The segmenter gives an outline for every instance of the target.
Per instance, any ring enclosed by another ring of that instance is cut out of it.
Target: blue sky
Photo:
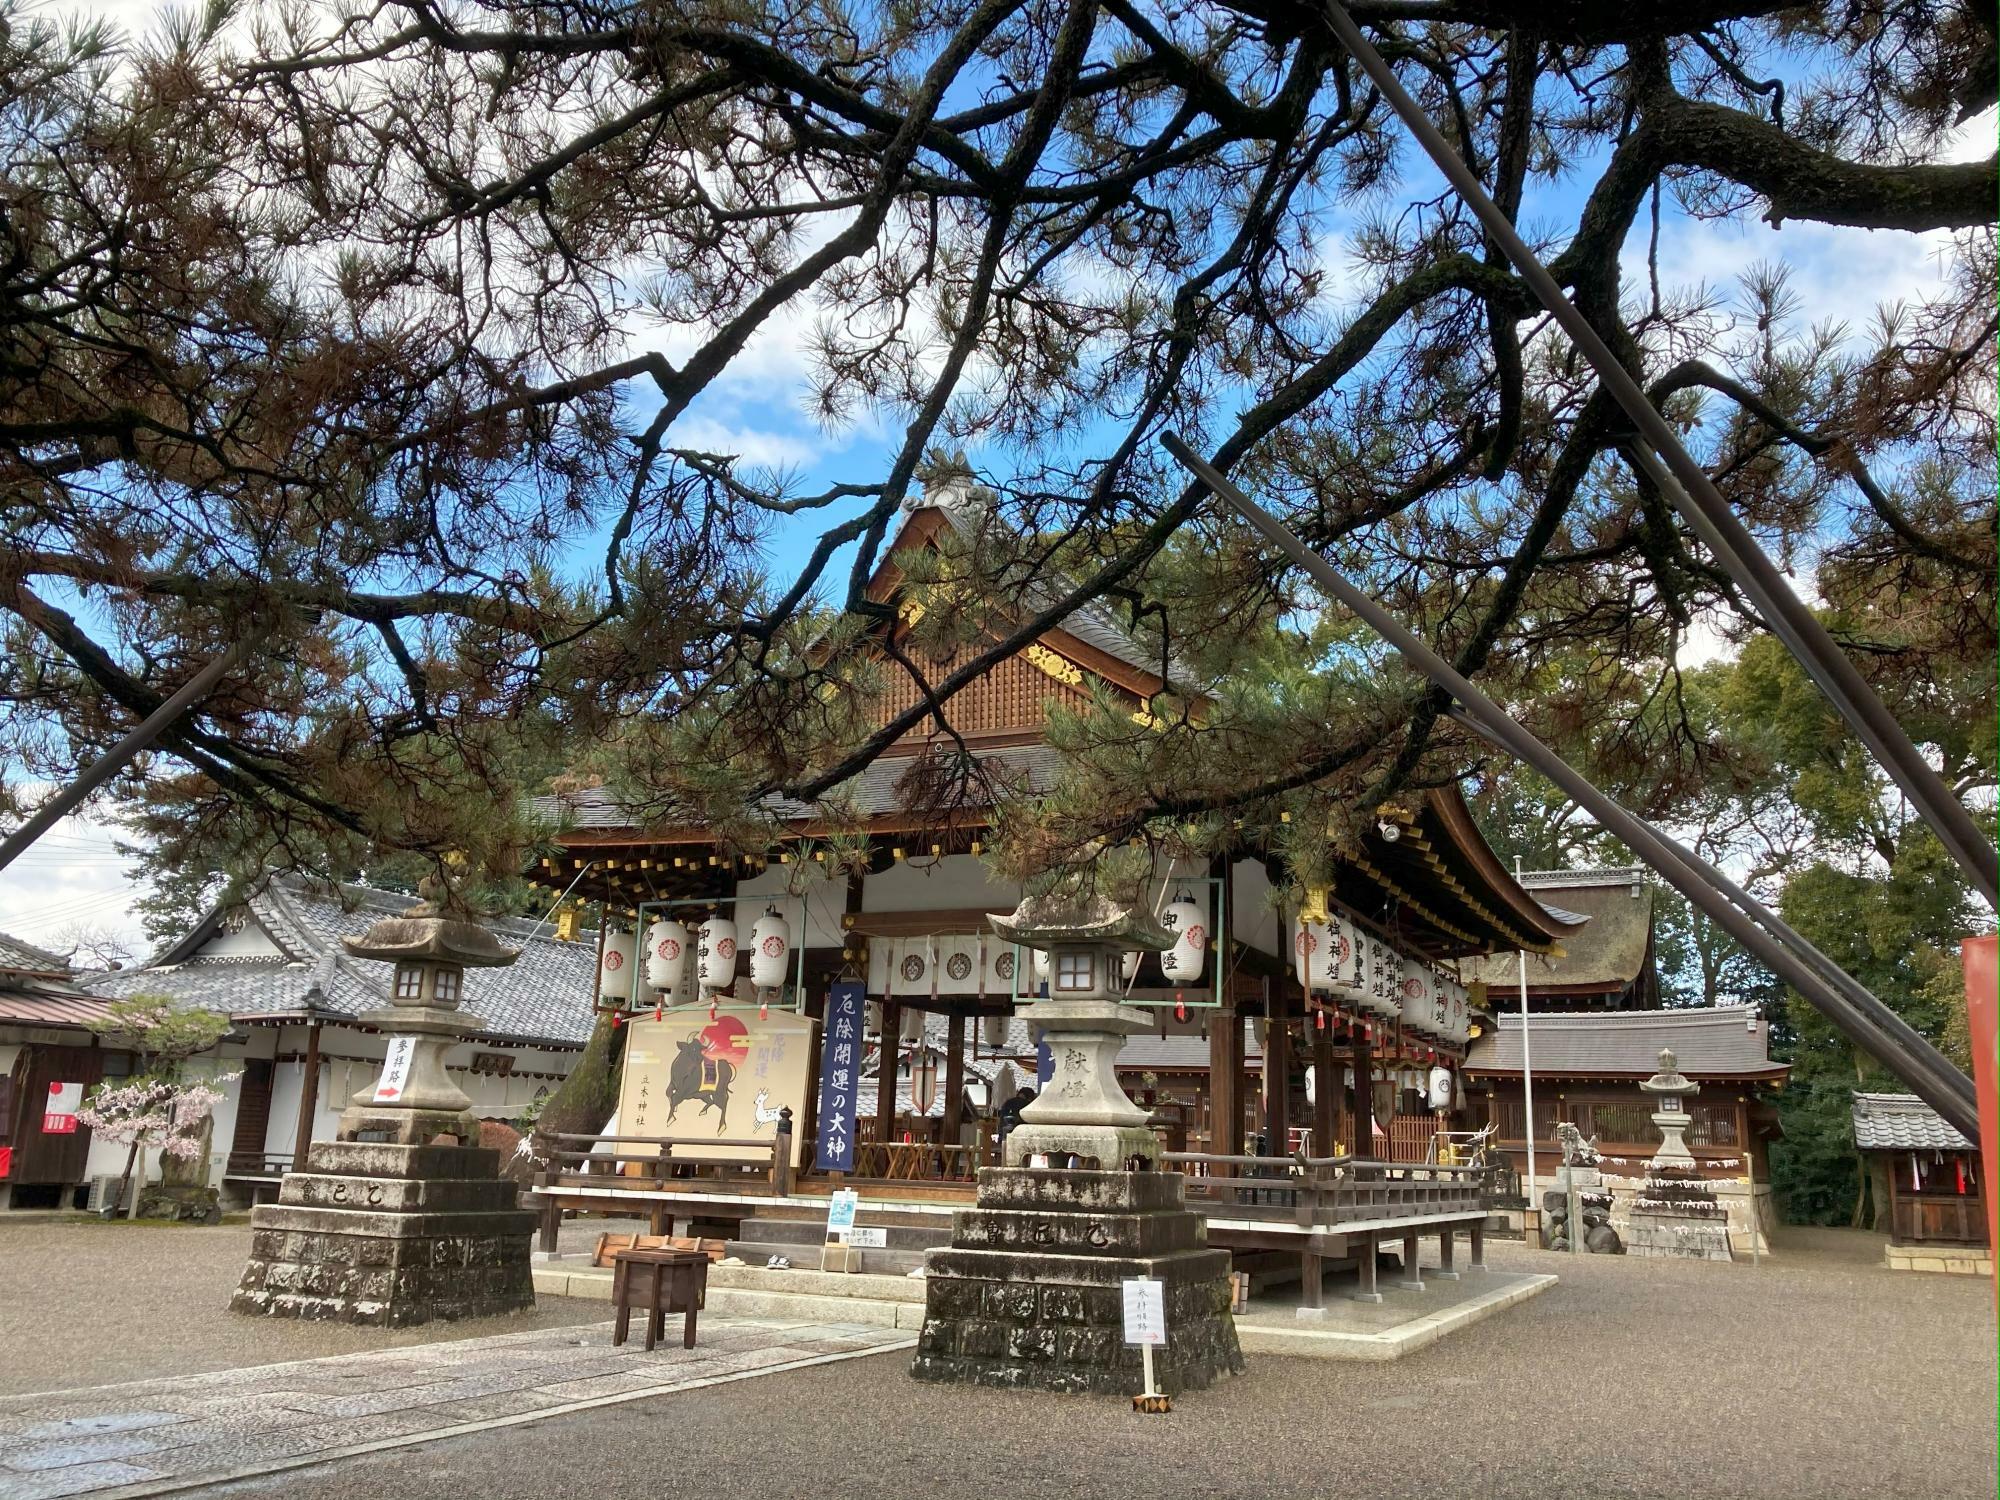
[[[1662,287],[1708,286],[1732,300],[1736,277],[1759,260],[1787,260],[1806,322],[1840,321],[1859,329],[1884,300],[1918,297],[1941,286],[1943,236],[1843,229],[1794,222],[1778,230],[1749,216],[1728,224],[1696,223],[1677,214],[1668,198],[1661,239]],[[840,481],[871,482],[882,477],[902,424],[868,415],[832,431],[820,426],[810,409],[810,340],[815,313],[808,307],[786,310],[757,334],[742,357],[700,398],[669,435],[671,445],[740,454],[743,460],[793,469],[808,493]],[[132,893],[103,824],[89,818],[70,820],[0,877],[0,930],[45,943],[77,921],[112,929],[144,948],[128,906]],[[1534,186],[1522,217],[1525,226],[1566,235],[1594,173],[1587,162],[1566,181]],[[795,573],[821,528],[854,511],[852,506],[782,520],[773,532],[768,566],[780,582]],[[54,16],[104,15],[127,27],[146,27],[160,7],[131,0],[58,0],[41,8]],[[1975,159],[1993,150],[1992,112],[1957,132],[1940,155],[1950,159]],[[1642,214],[1624,254],[1628,287],[1644,285],[1647,224]],[[1401,158],[1411,193],[1434,192],[1436,180],[1411,144]],[[1342,264],[1341,222],[1332,220],[1325,253],[1330,265]],[[844,583],[847,561],[843,556],[825,575],[831,587]],[[974,463],[1004,466],[1006,455],[973,450]],[[1352,279],[1330,277],[1330,294],[1338,303]],[[595,567],[602,547],[580,554],[579,572]],[[637,329],[639,343],[660,343],[657,330]]]

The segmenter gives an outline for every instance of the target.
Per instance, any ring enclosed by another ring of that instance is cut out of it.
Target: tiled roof
[[[0,970],[31,974],[68,977],[72,972],[72,965],[62,957],[4,933],[0,933]]]
[[[1788,1072],[1788,1065],[1768,1058],[1768,1028],[1750,1006],[1639,1011],[1530,1013],[1529,1060],[1535,1076],[1647,1078],[1658,1070],[1658,1055],[1664,1047],[1674,1051],[1680,1072],[1695,1078],[1778,1078]],[[1473,1040],[1465,1069],[1470,1074],[1519,1074],[1522,1070],[1521,1020],[1518,1013],[1502,1011],[1496,1018],[1498,1028]]]
[[[612,792],[601,787],[531,799],[529,815],[554,828],[577,831],[635,828],[633,815],[622,807]],[[829,796],[829,801],[847,801],[860,816],[874,816],[898,810],[901,800],[896,787],[915,761],[909,755],[888,755],[876,760]],[[975,751],[974,756],[1000,778],[1021,780],[1030,791],[1045,789],[1055,781],[1062,763],[1061,752],[1044,744]],[[771,816],[787,819],[808,819],[819,811],[814,806],[786,798],[769,797],[759,807]]]
[[[1971,1151],[1973,1143],[1914,1095],[1857,1092],[1853,1095],[1852,1116],[1856,1149],[1864,1151]]]
[[[139,993],[164,993],[183,1004],[217,1010],[240,1020],[285,1015],[313,1007],[349,1017],[389,1004],[389,966],[350,958],[340,949],[341,936],[358,936],[380,917],[399,913],[413,904],[410,896],[351,885],[341,886],[337,895],[289,876],[269,878],[249,899],[250,914],[284,951],[284,956],[196,957],[115,972],[94,981],[99,992],[115,997]],[[486,923],[506,943],[523,950],[512,966],[478,970],[467,976],[466,1009],[486,1023],[481,1036],[501,1040],[579,1045],[590,1035],[596,959],[594,942],[559,943],[547,925],[496,917]]]
[[[1644,972],[1652,926],[1654,891],[1643,870],[1634,867],[1605,870],[1523,873],[1517,878],[1545,910],[1571,921],[1583,921],[1585,925],[1561,937],[1562,956],[1528,955],[1528,983],[1531,990],[1557,986],[1621,991]],[[1482,980],[1495,989],[1515,987],[1519,977],[1518,958],[1512,951],[1460,960],[1460,978],[1466,982]]]

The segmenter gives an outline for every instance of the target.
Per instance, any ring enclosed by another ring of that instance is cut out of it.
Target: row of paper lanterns
[[[1302,916],[1294,925],[1293,942],[1297,977],[1307,991],[1387,1024],[1400,1022],[1404,1030],[1451,1046],[1469,1040],[1471,1012],[1468,991],[1456,981],[1435,971],[1428,962],[1401,954],[1391,944],[1363,929],[1349,914],[1330,908],[1324,921],[1308,921]]]
[[[734,989],[739,955],[738,923],[716,914],[693,928],[673,917],[658,917],[645,928],[643,956],[639,948],[640,936],[636,931],[610,931],[605,935],[599,970],[599,996],[605,1002],[644,1004],[641,986],[635,982],[634,967],[643,962],[643,987],[670,997],[682,994],[691,973],[700,991],[710,994]],[[790,922],[773,905],[751,925],[750,974],[753,985],[760,991],[780,990],[788,980],[793,950]]]

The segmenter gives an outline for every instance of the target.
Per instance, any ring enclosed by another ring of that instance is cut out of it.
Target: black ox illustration
[[[688,1101],[698,1102],[703,1110],[714,1109],[718,1115],[718,1136],[726,1131],[730,1089],[735,1069],[731,1062],[705,1057],[707,1045],[700,1033],[693,1033],[679,1045],[669,1075],[667,1092],[669,1107],[665,1122],[671,1124],[681,1104]]]

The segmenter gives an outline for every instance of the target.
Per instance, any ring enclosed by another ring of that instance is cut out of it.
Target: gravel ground
[[[323,1500],[393,1494],[400,1500],[516,1500],[575,1492],[599,1500],[693,1492],[705,1500],[970,1492],[1013,1500],[1116,1494],[1409,1497],[1657,1497],[1661,1500],[1832,1500],[1843,1497],[1967,1500],[1995,1495],[1995,1338],[1992,1285],[1981,1280],[1881,1270],[1879,1238],[1832,1231],[1791,1232],[1763,1267],[1549,1256],[1514,1245],[1488,1248],[1496,1268],[1558,1270],[1559,1287],[1404,1360],[1381,1366],[1257,1357],[1246,1375],[1180,1401],[1170,1417],[1138,1417],[1115,1402],[920,1386],[904,1377],[906,1353],[753,1380],[366,1457],[204,1493]]]
[[[603,1320],[604,1303],[545,1298],[531,1314],[390,1331],[239,1316],[226,1308],[247,1260],[250,1230],[246,1221],[213,1227],[100,1221],[93,1218],[13,1220],[0,1215],[0,1395],[97,1385],[196,1371],[207,1371]],[[604,1223],[566,1229],[565,1240],[593,1241]]]

